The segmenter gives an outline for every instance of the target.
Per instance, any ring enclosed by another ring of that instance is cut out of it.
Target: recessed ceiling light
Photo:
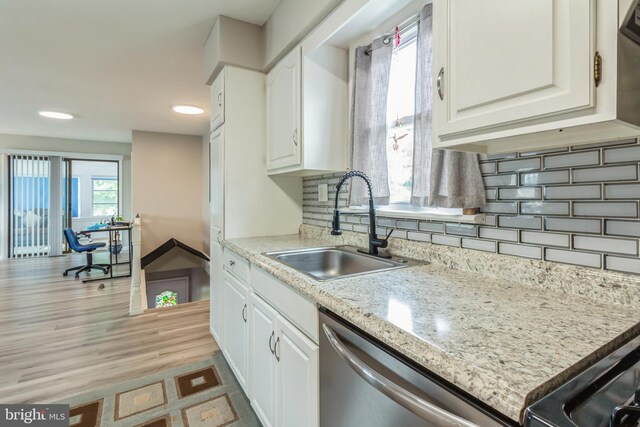
[[[194,115],[201,114],[205,111],[201,108],[196,106],[188,105],[175,105],[171,107],[173,111],[181,114],[185,114]]]
[[[73,115],[65,113],[50,111],[40,111],[39,113],[41,116],[49,118],[67,120],[72,119],[75,117]]]

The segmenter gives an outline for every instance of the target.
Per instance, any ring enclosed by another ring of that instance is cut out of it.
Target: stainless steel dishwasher
[[[402,427],[447,426],[477,427],[512,426],[518,424],[498,414],[451,385],[422,370],[417,366],[328,310],[320,308],[319,316],[320,340],[320,427]]]

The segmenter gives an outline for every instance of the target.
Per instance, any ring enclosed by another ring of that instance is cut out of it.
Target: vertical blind
[[[48,232],[50,204],[50,165],[48,157],[27,155],[12,155],[10,159],[10,208],[11,236],[10,249],[12,257],[27,257],[47,255],[49,251]]]

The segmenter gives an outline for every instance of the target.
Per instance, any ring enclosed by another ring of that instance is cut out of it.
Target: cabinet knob
[[[247,321],[246,313],[247,307],[247,305],[245,304],[242,311],[242,317],[244,322],[246,323]]]
[[[230,259],[229,264],[231,267],[235,266],[235,261],[231,260]]]
[[[444,98],[444,81],[443,83],[444,77],[444,67],[440,69],[437,79],[437,88],[438,94],[441,100],[445,99]]]
[[[298,132],[297,128],[296,128],[293,133],[293,141],[295,146],[299,145],[298,144],[297,137]]]

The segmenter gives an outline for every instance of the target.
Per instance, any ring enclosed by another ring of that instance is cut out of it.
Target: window
[[[387,103],[387,152],[390,199],[390,204],[409,204],[411,195],[413,172],[413,149],[414,145],[413,128],[413,119],[415,107],[416,53],[416,30],[414,29],[403,37],[403,41],[399,47],[394,50],[391,66]]]
[[[111,216],[118,213],[118,181],[114,178],[94,178],[92,179],[93,211],[93,216]]]
[[[177,293],[170,290],[167,290],[155,296],[155,308],[164,307],[169,307],[177,305],[178,296]]]

